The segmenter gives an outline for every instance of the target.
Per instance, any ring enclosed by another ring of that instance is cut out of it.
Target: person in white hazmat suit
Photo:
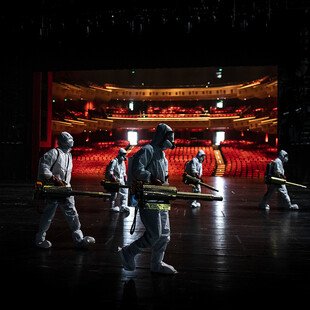
[[[35,244],[37,247],[47,249],[51,247],[52,243],[46,239],[46,234],[51,224],[58,206],[60,207],[67,221],[72,232],[72,236],[75,247],[80,248],[88,248],[90,245],[95,243],[95,238],[88,236],[84,236],[82,231],[78,213],[76,209],[74,196],[69,197],[55,198],[46,198],[46,204],[40,219],[39,228],[35,238]],[[38,168],[38,179],[45,183],[52,184],[56,186],[66,186],[70,187],[71,175],[73,166],[72,159],[71,150],[74,144],[74,140],[70,133],[66,132],[61,132],[58,137],[58,147],[49,150],[40,158]]]
[[[299,208],[297,204],[292,204],[287,190],[286,185],[267,183],[267,190],[262,199],[258,207],[266,211],[270,209],[268,202],[271,198],[274,192],[277,191],[281,200],[281,206],[286,209],[291,210],[298,210]],[[288,162],[288,153],[284,150],[280,150],[277,158],[273,162],[271,170],[271,175],[278,178],[285,179],[284,164]]]
[[[185,168],[185,172],[191,176],[200,179],[203,183],[202,176],[203,171],[202,164],[205,158],[205,153],[201,148],[196,155],[196,156],[191,159],[186,165]],[[202,185],[198,184],[196,185],[192,185],[192,192],[197,193],[201,193],[201,186]],[[196,200],[195,200],[191,202],[191,207],[193,208],[197,208],[201,206],[201,204]]]
[[[112,160],[108,165],[106,169],[106,178],[111,181],[120,183],[121,185],[125,185],[127,181],[126,168],[125,161],[127,152],[124,148],[120,148],[117,157]],[[128,202],[128,188],[120,188],[118,192],[112,192],[110,199],[110,210],[114,212],[130,212],[130,208],[127,206]]]
[[[171,204],[166,204],[161,201],[156,201],[153,203],[145,203],[139,206],[139,212],[141,220],[145,228],[144,234],[139,238],[130,244],[119,249],[119,253],[124,269],[131,271],[136,269],[135,259],[136,255],[147,248],[151,248],[151,257],[150,268],[151,272],[163,274],[176,274],[177,272],[174,267],[163,262],[165,251],[170,239],[169,207],[164,207]],[[166,185],[168,174],[168,163],[163,150],[174,148],[174,132],[168,125],[161,123],[157,126],[155,134],[150,144],[144,146],[133,156],[131,168],[132,178],[132,183],[139,182],[144,184],[161,185]]]

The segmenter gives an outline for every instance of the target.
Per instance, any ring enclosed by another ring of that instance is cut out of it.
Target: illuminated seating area
[[[196,89],[194,94],[190,89],[187,97],[170,99],[164,93],[160,101],[151,97],[147,100],[138,99],[134,100],[126,97],[126,89],[100,105],[90,102],[84,105],[71,101],[68,109],[59,109],[52,122],[52,131],[56,134],[64,130],[83,137],[78,141],[88,145],[74,150],[74,174],[81,174],[102,176],[105,168],[109,161],[117,156],[119,147],[129,147],[129,141],[123,140],[129,131],[136,131],[140,139],[137,146],[133,146],[128,149],[128,157],[132,156],[139,148],[149,142],[157,123],[163,122],[174,128],[176,135],[175,143],[177,147],[173,150],[166,150],[165,153],[169,163],[169,178],[181,177],[184,170],[185,163],[196,155],[199,149],[203,149],[206,153],[206,158],[203,164],[203,176],[219,176],[217,169],[224,172],[222,176],[250,178],[263,178],[267,162],[274,158],[276,152],[267,152],[266,147],[249,141],[255,141],[256,135],[260,137],[257,141],[268,141],[268,134],[273,141],[277,131],[277,101],[275,97],[267,95],[261,96],[245,96],[248,91],[246,87],[239,90],[241,95],[244,91],[244,96],[236,95],[226,98],[222,96],[211,98],[205,98],[195,97],[200,90]],[[218,131],[225,131],[226,138],[220,145],[218,149],[224,161],[220,163],[216,161],[214,150],[211,139]],[[226,139],[235,136],[248,139],[247,141]],[[104,141],[110,139],[115,136],[115,141]],[[58,107],[63,107],[60,101]],[[262,139],[266,134],[266,140]],[[236,132],[231,134],[231,130]]]
[[[73,163],[74,167],[73,171],[73,175],[79,175],[98,176],[102,177],[106,167],[110,160],[111,160],[117,156],[120,147],[126,147],[127,143],[122,145],[117,145],[113,142],[101,142],[91,147],[81,147],[73,149]]]
[[[181,178],[184,171],[185,163],[193,158],[198,152],[201,148],[205,151],[206,155],[205,161],[203,163],[203,176],[212,176],[216,168],[216,163],[214,153],[212,146],[191,146],[189,147],[185,146],[181,146],[171,150],[165,150],[167,160],[168,158],[169,168],[169,178]]]
[[[80,175],[103,176],[104,170],[110,160],[116,157],[120,147],[124,147],[128,146],[128,141],[123,140],[115,142],[100,142],[90,147],[78,147],[73,150],[73,162],[74,164],[73,175]],[[205,141],[209,146],[204,145],[196,146],[180,146],[172,150],[165,151],[169,166],[169,174],[170,178],[181,177],[184,170],[185,163],[196,155],[199,149],[203,149],[206,154],[206,159],[203,164],[204,176],[210,176],[214,173],[216,166],[214,152],[211,145],[211,141]],[[138,146],[133,147],[128,150],[128,157],[133,156],[140,148],[144,144],[149,142],[149,140],[142,140]]]
[[[223,141],[220,148],[226,165],[224,176],[234,177],[253,178],[263,178],[265,172],[266,166],[268,162],[276,157],[276,148],[270,148],[262,147],[257,145],[252,142],[246,141]]]
[[[223,176],[231,177],[254,178],[263,178],[266,166],[268,162],[276,157],[277,148],[266,145],[259,145],[253,142],[241,140],[226,140],[221,142],[219,147],[225,163],[225,170]],[[128,149],[128,158],[132,156],[143,146],[151,141],[146,139],[140,139],[137,146],[129,146],[128,140],[121,140],[105,142],[98,142],[91,145],[93,146],[76,147],[73,152],[74,167],[73,174],[76,175],[103,176],[104,170],[109,161],[116,157],[120,147]],[[210,140],[198,140],[176,139],[176,148],[172,150],[166,150],[165,153],[168,160],[169,168],[169,178],[174,179],[181,178],[186,162],[194,157],[201,148],[205,151],[206,157],[203,163],[203,176],[214,176],[217,166],[213,147]]]

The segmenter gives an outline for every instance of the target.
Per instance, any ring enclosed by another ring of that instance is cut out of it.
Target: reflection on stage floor
[[[116,252],[118,247],[128,244],[142,234],[144,229],[139,217],[134,234],[129,234],[135,212],[132,207],[130,214],[114,213],[109,211],[109,202],[105,199],[77,196],[76,203],[84,233],[96,237],[96,243],[91,250],[76,250],[73,245],[69,228],[59,209],[48,233],[48,239],[54,244],[50,250],[41,250],[34,247],[33,242],[39,220],[42,203],[33,203],[31,184],[1,184],[0,204],[1,220],[0,238],[1,246],[2,301],[9,302],[11,306],[40,304],[60,305],[60,300],[74,306],[84,305],[103,306],[107,309],[122,309],[130,307],[137,309],[191,309],[197,305],[237,305],[246,305],[246,298],[253,297],[250,305],[267,305],[267,298],[276,305],[295,304],[306,299],[310,286],[310,221],[309,190],[288,187],[291,199],[300,206],[299,212],[279,209],[276,195],[271,199],[269,212],[258,209],[258,204],[266,189],[261,179],[210,177],[204,181],[220,190],[216,193],[204,188],[202,193],[210,193],[223,196],[223,201],[203,201],[200,208],[191,209],[189,201],[173,200],[170,213],[171,237],[164,260],[179,270],[175,276],[162,276],[151,274],[149,269],[150,251],[145,251],[137,257],[137,268],[135,272],[124,271]],[[75,177],[72,181],[72,188],[80,190],[103,191],[99,179],[93,178],[84,179]],[[171,180],[170,185],[176,186],[181,191],[191,191],[190,187],[178,181]]]

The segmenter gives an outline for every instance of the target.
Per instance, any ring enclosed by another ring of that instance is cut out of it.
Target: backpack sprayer
[[[73,196],[86,196],[100,198],[107,198],[111,197],[111,192],[118,192],[120,188],[130,188],[132,193],[134,193],[145,201],[156,200],[164,200],[185,199],[189,200],[194,199],[199,199],[209,201],[217,200],[218,201],[222,201],[224,197],[207,194],[194,193],[186,192],[179,192],[176,187],[168,186],[161,186],[145,184],[142,184],[134,189],[126,185],[122,185],[117,182],[103,180],[99,183],[109,192],[103,192],[81,191],[74,190],[70,187],[66,186],[45,185],[41,182],[37,181],[35,185],[34,198],[59,198]]]
[[[44,185],[42,181],[37,181],[35,184],[34,195],[34,199],[51,198],[63,198],[71,196],[86,196],[98,198],[107,198],[112,197],[110,193],[103,192],[81,191],[74,190],[70,187],[66,186]]]
[[[198,185],[198,184],[214,191],[216,191],[218,192],[219,190],[208,184],[203,182],[198,178],[192,176],[185,172],[183,174],[183,183],[190,185],[190,184],[194,185]]]
[[[285,185],[289,185],[297,187],[299,187],[307,189],[307,186],[300,184],[287,181],[284,179],[276,177],[270,177],[268,180],[270,181],[267,183],[272,184]]]
[[[189,200],[198,199],[208,201],[222,201],[224,197],[208,194],[195,193],[187,192],[179,192],[176,187],[170,186],[145,184],[137,182],[136,186],[130,187],[126,185],[121,185],[118,183],[105,180],[101,180],[101,185],[108,191],[113,192],[117,192],[121,188],[129,188],[133,194],[137,195],[140,198],[146,201],[153,200],[169,200],[180,199]]]

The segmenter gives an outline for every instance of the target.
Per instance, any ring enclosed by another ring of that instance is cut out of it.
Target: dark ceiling
[[[178,67],[248,65],[275,65],[286,60],[283,51],[289,50],[298,53],[298,37],[309,19],[309,1],[272,0],[256,1],[234,0],[150,1],[116,1],[111,2],[90,0],[86,2],[80,0],[60,1],[37,0],[20,4],[18,11],[14,2],[0,12],[0,33],[3,39],[7,41],[8,53],[23,53],[35,69],[72,70],[111,69],[158,67]]]
[[[54,72],[53,77],[53,82],[74,84],[83,86],[96,85],[113,84],[120,87],[139,87],[143,88],[152,87],[164,88],[171,87],[202,87],[226,85],[244,83],[262,78],[266,76],[273,77],[277,77],[277,67],[273,66],[244,66],[242,67],[224,67],[218,68],[214,67],[180,68],[167,68],[141,69],[121,70],[103,70],[81,71],[64,71]],[[222,73],[219,79],[217,73]]]

